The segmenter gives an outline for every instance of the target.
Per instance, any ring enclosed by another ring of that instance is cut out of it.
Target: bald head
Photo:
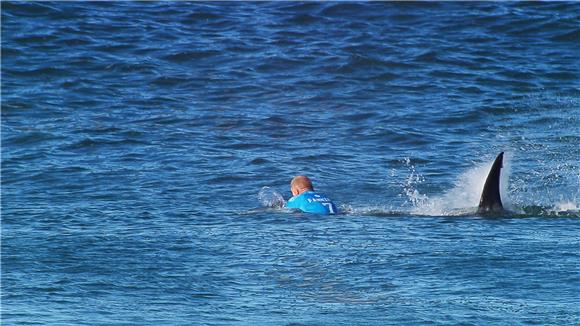
[[[299,195],[300,194],[304,192],[314,190],[313,187],[311,180],[306,176],[297,176],[292,179],[290,186],[291,184],[291,189],[293,196]]]

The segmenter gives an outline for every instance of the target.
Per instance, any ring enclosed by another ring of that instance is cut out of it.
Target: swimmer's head
[[[306,176],[297,176],[292,179],[292,180],[290,185],[293,196],[296,196],[304,192],[314,190],[311,180]]]

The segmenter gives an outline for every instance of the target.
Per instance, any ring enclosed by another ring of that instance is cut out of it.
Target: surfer
[[[333,202],[328,197],[321,193],[315,191],[311,181],[307,176],[297,176],[292,179],[290,186],[293,197],[289,199],[285,207],[292,209],[298,209],[305,213],[326,214],[337,214],[338,210]]]

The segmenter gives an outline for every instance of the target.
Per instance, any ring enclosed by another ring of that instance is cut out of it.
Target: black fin
[[[494,162],[487,177],[483,190],[479,204],[477,213],[499,213],[504,211],[501,199],[500,192],[500,183],[501,169],[503,166],[503,157],[504,153],[502,151],[497,157]]]

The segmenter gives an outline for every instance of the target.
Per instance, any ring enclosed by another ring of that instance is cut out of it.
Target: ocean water
[[[503,325],[507,324],[580,325],[580,4],[572,2],[369,3],[231,2],[2,2],[1,27],[2,156],[1,325]],[[289,180],[296,174],[309,174],[317,188],[332,198],[342,211],[338,216],[305,215],[276,208],[274,193],[290,198]],[[475,212],[487,170],[500,151],[507,152],[501,193],[509,212],[495,217],[478,216]]]

